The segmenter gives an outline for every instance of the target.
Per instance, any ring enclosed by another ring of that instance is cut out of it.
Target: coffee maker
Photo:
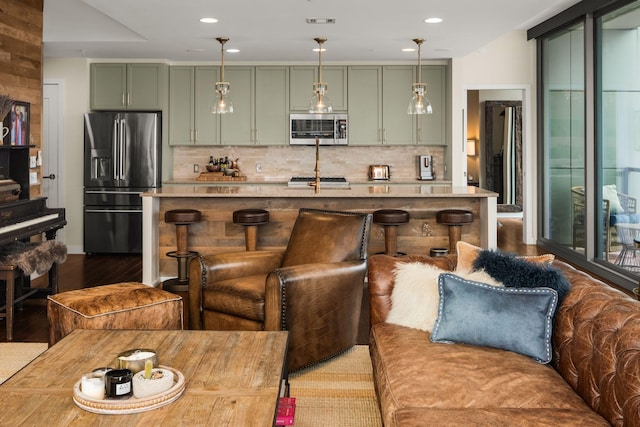
[[[419,180],[435,180],[435,175],[433,171],[433,163],[431,155],[421,155],[417,157],[418,163]]]

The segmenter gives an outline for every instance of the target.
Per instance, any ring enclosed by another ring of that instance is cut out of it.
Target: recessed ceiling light
[[[417,49],[413,48],[404,48],[403,47],[402,52],[413,52]]]
[[[429,18],[425,19],[425,23],[429,23],[432,24],[437,23],[441,23],[443,20],[441,18],[435,17],[431,17],[433,18]]]
[[[324,48],[313,48],[312,51],[315,52],[324,52],[327,50]]]
[[[240,50],[236,48],[231,48],[224,50],[228,53],[236,53],[240,52]]]
[[[205,23],[216,23],[219,21],[215,18],[210,17],[200,18],[200,22]]]

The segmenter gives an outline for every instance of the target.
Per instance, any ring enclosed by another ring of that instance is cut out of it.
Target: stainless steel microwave
[[[330,145],[341,146],[348,145],[348,118],[347,114],[322,114],[301,113],[297,114],[290,114],[290,145],[315,145],[317,137],[320,145]]]

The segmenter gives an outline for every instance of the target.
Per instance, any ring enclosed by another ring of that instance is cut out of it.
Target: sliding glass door
[[[540,213],[540,245],[581,266],[625,287],[637,286],[640,272],[640,212],[637,203],[640,198],[640,0],[621,0],[602,3],[585,1],[531,30],[532,36],[538,38],[539,126],[539,182],[542,193]]]
[[[605,208],[605,223],[607,227],[606,244],[607,260],[625,271],[640,272],[640,257],[635,248],[635,240],[640,244],[640,216],[637,209],[637,202],[640,196],[640,2],[633,3],[597,18],[596,22],[597,108],[597,174],[599,178],[598,195]]]

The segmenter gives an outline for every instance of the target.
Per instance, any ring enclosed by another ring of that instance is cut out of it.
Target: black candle
[[[114,369],[116,370],[111,370],[105,373],[105,382],[106,394],[108,398],[130,397],[132,393],[132,371],[128,369]]]

